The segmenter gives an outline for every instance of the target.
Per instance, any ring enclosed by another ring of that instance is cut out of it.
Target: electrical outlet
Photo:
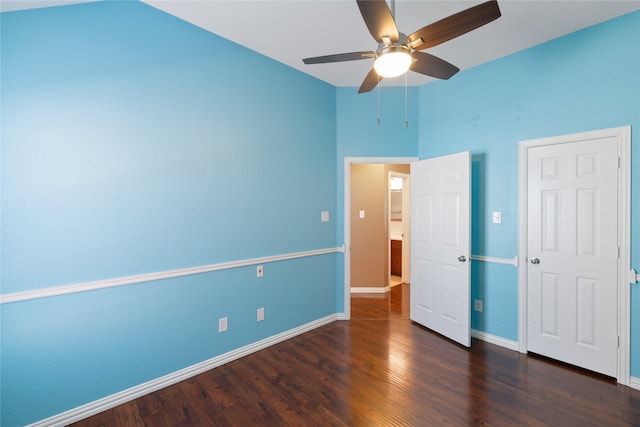
[[[219,333],[224,332],[228,330],[228,318],[226,317],[224,317],[219,319]]]
[[[261,264],[260,266],[257,266],[257,278],[262,278],[264,275],[264,268]]]
[[[330,219],[329,212],[330,211],[322,211],[321,214],[321,222],[329,222],[329,217]]]
[[[257,309],[257,321],[259,322],[264,321],[265,311],[264,313],[264,308],[261,308]]]
[[[482,312],[483,310],[483,301],[481,300],[475,299],[474,302],[474,310],[478,312]]]

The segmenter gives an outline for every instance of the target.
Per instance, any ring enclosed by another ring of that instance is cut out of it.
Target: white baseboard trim
[[[351,287],[349,291],[353,294],[366,293],[381,294],[386,293],[390,291],[390,287],[389,286],[386,286],[382,287]]]
[[[48,297],[88,291],[147,282],[229,269],[259,264],[341,252],[345,252],[343,247],[330,248],[249,259],[173,270],[113,278],[103,280],[24,291],[4,294],[0,294],[0,304],[10,303]]]
[[[471,336],[474,338],[493,344],[515,351],[519,351],[519,345],[517,341],[510,340],[480,331],[471,328]]]
[[[179,382],[268,347],[296,336],[333,322],[338,319],[338,314],[333,314],[248,345],[161,377],[139,385],[48,418],[29,425],[28,427],[61,427],[86,418]]]
[[[634,377],[630,377],[629,386],[630,387],[635,389],[640,390],[640,378]]]

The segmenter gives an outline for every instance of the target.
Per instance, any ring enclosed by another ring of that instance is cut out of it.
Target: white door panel
[[[467,152],[411,163],[411,216],[412,220],[411,243],[411,301],[410,316],[412,320],[425,326],[466,346],[470,346],[470,278],[469,274],[470,226],[470,153]]]
[[[528,249],[528,350],[611,376],[616,376],[617,364],[617,271],[618,267],[617,206],[618,155],[616,142],[608,138],[581,141],[528,148]]]

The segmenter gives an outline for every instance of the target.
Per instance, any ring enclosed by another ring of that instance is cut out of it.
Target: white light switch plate
[[[219,333],[224,332],[228,330],[228,318],[226,317],[224,317],[219,319]]]
[[[493,212],[492,215],[492,222],[495,224],[500,224],[501,222],[501,212]]]
[[[329,212],[327,211],[322,211],[321,214],[321,222],[328,222],[330,217],[329,216]]]
[[[364,210],[360,210],[359,213],[359,218],[363,219],[364,217],[365,219],[365,212]]]

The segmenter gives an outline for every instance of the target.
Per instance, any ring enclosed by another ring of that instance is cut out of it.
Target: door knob
[[[531,263],[534,264],[539,264],[540,262],[541,261],[537,258],[535,257],[531,259]]]
[[[458,261],[463,262],[464,262],[466,261],[466,257],[463,255],[462,255],[458,257]]]

